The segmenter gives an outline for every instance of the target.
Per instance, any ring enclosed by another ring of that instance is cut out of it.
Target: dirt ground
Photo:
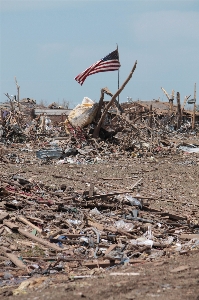
[[[89,299],[106,299],[110,300],[119,299],[141,299],[179,300],[199,300],[199,253],[195,253],[188,256],[173,257],[159,261],[146,263],[135,266],[124,266],[115,268],[94,278],[74,280],[68,281],[67,277],[61,275],[40,288],[24,295],[7,297],[1,294],[2,299],[6,299],[37,300],[41,299],[50,300],[55,300],[68,299],[68,300],[84,298]],[[184,271],[173,273],[170,271],[180,266],[188,267]],[[108,275],[108,273],[115,273],[118,272],[123,273],[123,275],[118,276]],[[128,273],[139,273],[139,275],[128,275]]]
[[[77,191],[86,189],[87,183],[94,182],[96,189],[102,193],[106,191],[126,190],[142,177],[143,185],[135,192],[140,194],[149,196],[153,199],[147,201],[148,205],[153,208],[183,216],[195,224],[199,223],[199,214],[198,210],[199,204],[199,157],[195,154],[179,154],[168,156],[156,156],[152,159],[147,157],[138,159],[126,156],[122,156],[110,158],[105,156],[103,161],[93,164],[65,164],[61,165],[53,164],[48,165],[37,163],[31,164],[31,152],[30,155],[30,161],[23,164],[15,164],[5,165],[4,172],[11,174],[20,174],[29,180],[32,178],[53,189],[59,189],[62,184],[65,184],[67,189]],[[68,275],[63,273],[49,276],[49,279],[41,286],[33,290],[29,289],[25,295],[14,296],[8,294],[14,288],[4,287],[0,289],[0,299],[24,299],[37,300],[41,299],[50,300],[87,298],[88,299],[159,299],[179,300],[182,299],[199,300],[199,250],[193,250],[182,254],[171,252],[167,253],[161,258],[132,265],[122,265],[106,270],[90,270],[91,278],[84,278],[78,279],[72,278],[68,279]],[[115,272],[124,273],[121,275],[114,275]],[[147,213],[141,212],[142,216],[145,217]],[[182,269],[175,269],[182,266]],[[110,180],[111,177],[116,180]],[[131,273],[140,273],[135,275]]]

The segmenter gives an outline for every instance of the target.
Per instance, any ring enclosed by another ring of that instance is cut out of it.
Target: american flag
[[[106,56],[95,63],[88,68],[84,71],[75,77],[75,79],[78,83],[82,85],[87,77],[94,74],[99,72],[114,71],[119,69],[120,65],[119,58],[118,49],[116,49],[116,50],[110,53]]]

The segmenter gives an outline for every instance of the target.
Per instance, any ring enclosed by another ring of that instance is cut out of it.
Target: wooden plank
[[[90,197],[92,197],[94,194],[94,183],[90,183],[89,196]]]
[[[88,225],[92,227],[96,228],[101,231],[104,231],[104,226],[102,224],[95,222],[91,222],[93,221],[88,220]]]
[[[3,223],[5,225],[8,227],[12,230],[18,230],[19,226],[11,222],[7,221],[4,220]]]
[[[70,232],[70,234],[64,231],[64,229],[62,229],[62,234],[66,236],[66,237],[70,239],[82,237],[87,235],[85,234],[71,234]]]
[[[129,264],[135,264],[140,263],[141,264],[146,263],[146,260],[136,259],[132,258],[129,260]]]
[[[99,262],[87,262],[82,264],[82,266],[84,266],[92,269],[93,268],[97,268],[99,267],[106,268],[111,266],[111,262],[109,261],[105,262],[104,260],[103,262],[101,261]]]
[[[2,261],[6,261],[4,260],[8,259],[4,256],[0,256],[0,260]]]
[[[181,234],[179,237],[182,239],[187,239],[188,240],[195,239],[199,239],[199,234]]]
[[[5,218],[6,220],[9,216],[9,214],[8,213],[1,213],[0,216],[0,223],[2,223]]]
[[[172,214],[168,213],[167,215],[168,215],[170,219],[177,220],[184,220],[188,219],[185,217]]]
[[[40,219],[35,217],[27,216],[28,220],[31,222],[39,223],[40,224],[44,224],[44,221]]]
[[[118,229],[117,228],[117,232],[124,236],[126,236],[131,239],[137,238],[137,236],[134,236],[130,233],[124,230]]]
[[[123,230],[117,229],[111,226],[103,226],[102,224],[95,222],[91,222],[93,221],[88,220],[88,225],[98,229],[98,230],[102,231],[106,231],[116,233],[120,233],[120,234],[128,237],[132,239],[135,237],[130,233]]]
[[[4,259],[7,257],[8,258],[18,267],[22,269],[25,269],[26,267],[26,265],[20,260],[18,258],[15,254],[10,253],[10,249],[9,249],[5,247],[1,246],[0,248],[1,250],[6,257],[5,256]]]
[[[88,220],[88,225],[98,229],[98,230],[103,231],[108,231],[116,233],[119,231],[113,227],[107,226],[103,226],[102,224],[95,222],[91,222],[93,221]]]
[[[23,223],[29,226],[34,229],[36,229],[40,234],[42,231],[43,230],[32,223],[27,220],[27,219],[22,216],[18,216],[17,219]]]
[[[62,234],[62,229],[59,229],[53,233],[49,233],[48,236],[48,237],[52,237],[53,238],[58,235]]]
[[[61,248],[52,243],[49,242],[41,238],[35,236],[28,232],[23,229],[20,228],[19,227],[18,232],[27,237],[45,246],[49,248],[51,248],[57,251],[62,251],[65,250]]]
[[[170,270],[171,273],[175,273],[187,270],[188,268],[189,270],[189,266],[187,265],[183,266],[180,266],[176,268],[175,268],[172,270]]]
[[[17,256],[11,253],[5,253],[5,254],[7,257],[8,258],[18,267],[24,269],[26,268],[26,265],[20,260],[19,260]]]
[[[113,250],[118,246],[117,244],[114,244],[110,245],[110,246],[106,251],[104,255],[105,257]]]

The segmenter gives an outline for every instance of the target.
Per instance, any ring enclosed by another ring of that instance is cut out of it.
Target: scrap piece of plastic
[[[131,204],[132,206],[136,206],[140,207],[141,210],[142,208],[142,204],[139,200],[135,198],[130,195],[126,194],[125,197]]]
[[[36,151],[36,157],[40,159],[55,158],[60,158],[62,156],[63,152],[64,151],[60,148],[52,148],[50,149],[43,149]]]
[[[136,239],[131,239],[130,242],[131,244],[136,245],[147,246],[151,246],[152,248],[153,244],[153,241],[149,239],[148,239],[145,237],[141,237]]]
[[[99,210],[95,207],[94,209],[90,210],[89,214],[90,213],[92,215],[100,215],[101,214]]]
[[[121,229],[124,230],[129,231],[133,230],[134,226],[132,223],[127,223],[122,220],[117,221],[115,223],[115,227],[116,225],[117,229]]]

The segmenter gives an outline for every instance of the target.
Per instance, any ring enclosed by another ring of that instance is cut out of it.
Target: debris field
[[[140,103],[120,104],[115,100],[121,90],[114,95],[105,87],[101,92],[100,102],[96,103],[85,97],[80,105],[70,112],[69,116],[58,124],[53,124],[45,114],[31,117],[24,114],[30,101],[21,103],[10,100],[10,107],[6,114],[2,108],[0,157],[0,295],[6,297],[28,297],[35,300],[34,293],[38,292],[38,299],[56,299],[49,292],[52,288],[57,289],[56,300],[61,299],[63,290],[68,299],[83,297],[90,299],[149,299],[156,297],[174,299],[198,299],[199,293],[198,283],[199,223],[198,201],[199,193],[199,149],[197,121],[194,128],[179,120],[179,106],[176,112],[168,110],[165,114],[163,123],[162,115],[155,109],[141,109]],[[187,275],[189,280],[180,285],[180,276]],[[136,63],[123,87],[130,79],[136,67]],[[104,94],[112,97],[109,102],[104,101]],[[179,294],[175,280],[184,292]],[[133,113],[129,118],[130,107]],[[99,286],[94,283],[97,278]]]

